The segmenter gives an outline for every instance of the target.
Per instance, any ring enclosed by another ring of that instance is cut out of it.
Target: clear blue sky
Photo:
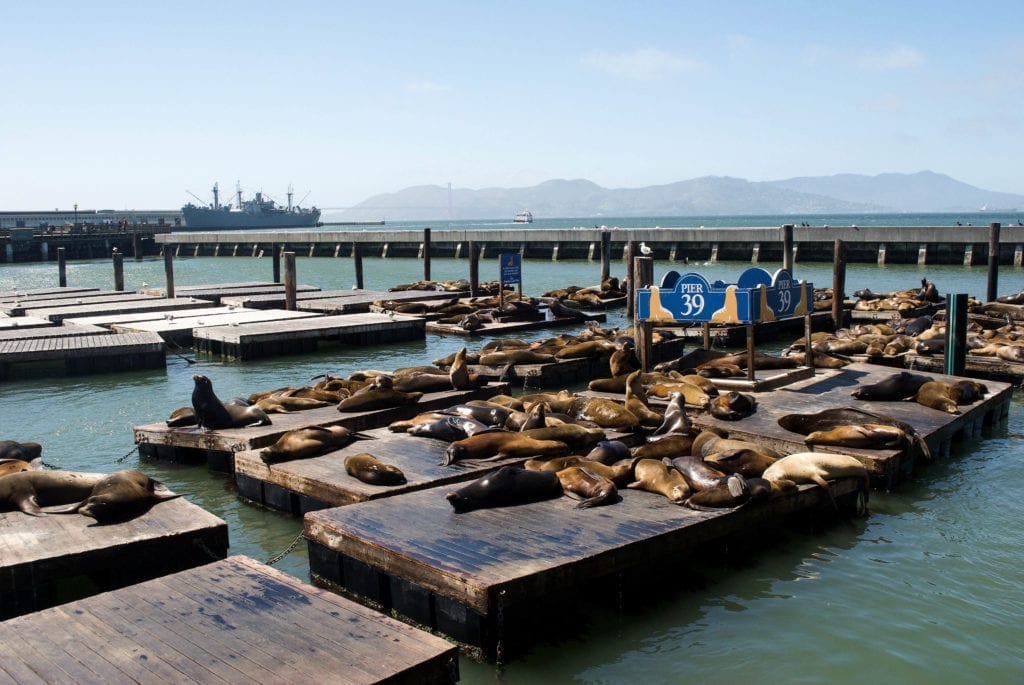
[[[529,186],[553,178],[586,178],[608,188],[639,187],[713,175],[769,180],[809,175],[935,171],[989,190],[1024,193],[1024,116],[1020,109],[1024,90],[1024,2],[551,2],[231,2],[39,2],[0,4],[0,208],[178,208],[192,192],[206,199],[214,180],[230,191],[238,180],[247,192],[262,189],[281,202],[290,182],[307,204],[339,208],[413,185],[432,184],[468,188]]]

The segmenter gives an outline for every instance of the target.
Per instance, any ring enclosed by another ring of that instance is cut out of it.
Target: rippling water
[[[823,529],[787,531],[778,541],[741,562],[710,560],[678,583],[660,577],[648,593],[657,600],[619,609],[600,605],[573,617],[577,630],[542,645],[503,668],[462,660],[463,682],[723,683],[750,682],[897,683],[1011,682],[1024,672],[1019,622],[1024,613],[1024,573],[1021,569],[1024,506],[1016,488],[1024,479],[1024,408],[1018,391],[1007,422],[988,429],[979,440],[958,443],[949,459],[926,468],[893,493],[872,493],[870,518]],[[341,375],[365,367],[390,368],[430,362],[463,346],[463,339],[430,335],[425,342],[370,348],[339,348],[317,354],[241,363],[171,355],[166,370],[77,378],[43,378],[6,382],[0,389],[0,437],[42,442],[46,461],[63,468],[108,471],[119,467],[117,459],[133,450],[131,427],[164,419],[175,408],[189,403],[193,372],[208,374],[222,398],[306,381],[326,371]],[[231,552],[265,560],[284,549],[301,531],[300,520],[241,501],[230,478],[195,467],[140,460],[133,453],[123,465],[139,467],[229,523]],[[945,293],[985,294],[985,267],[850,265],[847,291],[867,286],[877,291],[913,287],[927,276]],[[247,258],[182,258],[175,261],[176,285],[271,279],[271,260]],[[524,266],[524,291],[534,295],[553,287],[596,283],[599,263],[529,261]],[[348,288],[355,281],[351,259],[297,258],[298,282],[329,288]],[[364,259],[366,287],[379,289],[422,278],[422,263],[411,259]],[[0,291],[56,286],[57,272],[54,263],[0,266]],[[113,272],[108,259],[68,264],[68,284],[113,288]],[[163,283],[163,260],[125,261],[125,286],[130,290]],[[679,266],[710,278],[734,281],[749,263]],[[796,264],[795,275],[821,285],[831,285],[831,264]],[[467,262],[434,258],[432,272],[437,280],[466,277]],[[305,548],[303,544],[277,566],[301,579],[309,578]],[[1024,288],[1024,270],[1005,267],[1000,271],[1000,293]],[[481,280],[497,278],[496,259],[481,264]],[[657,263],[655,279],[672,266]],[[612,275],[622,275],[622,263],[615,262]],[[617,314],[609,325],[625,323]]]

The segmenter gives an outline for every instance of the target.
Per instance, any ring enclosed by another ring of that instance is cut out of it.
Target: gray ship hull
[[[258,212],[232,211],[221,209],[195,208],[184,207],[182,211],[185,228],[191,230],[213,229],[222,230],[269,228],[313,227],[318,224],[320,217],[320,210],[314,210]]]

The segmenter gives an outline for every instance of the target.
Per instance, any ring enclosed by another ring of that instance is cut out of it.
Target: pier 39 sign
[[[671,270],[665,274],[660,285],[637,290],[637,318],[642,321],[668,321],[725,324],[748,324],[807,314],[812,301],[813,287],[811,283],[795,281],[788,270],[780,269],[773,275],[758,266],[743,272],[736,284],[727,284],[721,281],[710,283],[700,274],[690,273],[683,275]]]

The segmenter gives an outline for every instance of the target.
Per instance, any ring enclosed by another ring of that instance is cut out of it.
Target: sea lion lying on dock
[[[99,523],[103,524],[123,521],[142,514],[156,503],[179,497],[162,483],[136,470],[119,470],[105,476],[93,487],[88,496],[77,508],[77,513],[93,518]]]
[[[469,460],[492,461],[508,457],[517,457],[546,456],[551,457],[565,455],[570,448],[562,441],[533,439],[518,432],[495,431],[481,433],[449,444],[440,465],[450,465],[458,461]]]
[[[457,513],[461,513],[484,508],[507,506],[555,498],[563,496],[563,489],[556,472],[548,471],[531,471],[515,466],[505,466],[445,496]]]
[[[0,459],[11,459],[29,462],[41,458],[41,454],[42,448],[41,444],[34,442],[20,442],[12,440],[0,440]]]
[[[691,494],[690,488],[682,474],[676,468],[670,468],[660,460],[643,458],[636,461],[634,467],[634,476],[635,480],[626,486],[631,489],[638,489],[663,495],[676,504],[682,504]]]
[[[556,472],[556,475],[565,494],[581,499],[575,508],[586,508],[614,503],[618,500],[617,486],[609,479],[594,472],[591,467],[583,465],[574,465]]]
[[[275,443],[260,450],[260,458],[264,463],[269,464],[317,456],[333,449],[341,449],[357,439],[370,437],[351,430],[343,426],[308,426],[285,432]]]
[[[397,485],[406,483],[405,475],[398,467],[383,462],[371,454],[365,453],[360,453],[347,456],[344,461],[344,467],[347,473],[365,483],[373,485]]]

